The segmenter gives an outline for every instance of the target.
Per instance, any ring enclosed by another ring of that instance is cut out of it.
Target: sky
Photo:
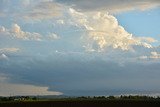
[[[84,95],[88,96],[101,95],[138,94],[152,94],[156,95],[160,93],[160,41],[160,20],[160,0],[0,0],[0,96],[29,95],[57,95],[80,96]]]

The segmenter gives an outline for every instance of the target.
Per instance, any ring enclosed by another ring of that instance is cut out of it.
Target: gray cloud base
[[[159,62],[143,63],[141,60],[139,63],[135,62],[129,62],[121,64],[115,61],[105,61],[101,59],[84,60],[80,60],[73,57],[68,59],[68,57],[63,55],[58,54],[54,54],[53,56],[43,58],[41,57],[28,57],[24,58],[24,57],[19,60],[15,61],[13,56],[10,62],[2,61],[0,63],[0,69],[1,73],[4,73],[10,77],[11,83],[26,84],[31,84],[41,86],[48,86],[50,91],[56,90],[65,94],[66,95],[101,95],[108,94],[129,93],[134,93],[142,91],[146,92],[151,91],[158,91],[160,88],[159,77],[160,73],[157,71],[160,69]]]
[[[117,12],[126,11],[130,10],[139,9],[143,10],[148,8],[158,6],[160,5],[160,1],[158,0],[55,0],[57,1],[64,4],[72,6],[80,10],[91,11],[100,10],[104,10],[109,11],[114,13]]]

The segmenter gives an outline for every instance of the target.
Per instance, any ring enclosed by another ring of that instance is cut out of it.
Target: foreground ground
[[[62,100],[60,101],[20,101],[8,102],[4,102],[0,103],[0,107],[160,107],[160,100],[68,100],[64,101],[66,100]]]

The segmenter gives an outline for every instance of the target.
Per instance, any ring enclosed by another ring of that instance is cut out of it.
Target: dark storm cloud
[[[158,61],[157,63],[143,64],[142,62],[138,63],[133,62],[127,63],[126,62],[123,66],[118,64],[118,62],[98,60],[87,60],[89,61],[84,60],[68,59],[66,57],[59,55],[54,55],[57,57],[53,58],[50,57],[42,59],[38,58],[39,59],[33,58],[27,58],[22,60],[12,61],[10,63],[0,62],[0,71],[10,76],[11,80],[12,83],[31,84],[41,86],[48,86],[50,91],[51,90],[56,90],[61,92],[67,95],[101,95],[110,93],[111,94],[119,93],[123,91],[124,93],[128,91],[141,90],[156,90],[160,89],[159,77],[160,73],[160,72],[157,71],[160,69]]]

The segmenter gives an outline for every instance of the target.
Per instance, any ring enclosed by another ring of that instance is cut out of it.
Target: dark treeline
[[[132,99],[135,100],[133,99],[137,100],[135,99],[140,100],[147,100],[148,99],[149,100],[154,99],[152,100],[156,99],[154,100],[160,100],[160,97],[159,96],[155,97],[149,96],[140,96],[138,95],[134,96],[130,95],[128,96],[120,95],[122,96],[106,96],[108,97],[104,96],[96,96],[92,97],[88,96],[87,97],[85,96],[75,98],[77,99],[100,99],[104,100],[102,99],[107,100],[117,100],[115,99],[120,100],[126,100],[124,99],[128,100]]]
[[[160,97],[144,96],[138,96],[140,95],[132,96],[133,95],[126,96],[120,95],[122,96],[88,96],[74,97],[58,98],[48,98],[50,99],[45,98],[41,98],[34,96],[30,97],[32,96],[20,96],[4,97],[0,97],[0,102],[7,101],[32,101],[47,100],[160,100]]]
[[[33,101],[37,100],[37,97],[33,96],[35,97],[27,96],[14,96],[10,97],[0,97],[0,102],[7,101]]]

